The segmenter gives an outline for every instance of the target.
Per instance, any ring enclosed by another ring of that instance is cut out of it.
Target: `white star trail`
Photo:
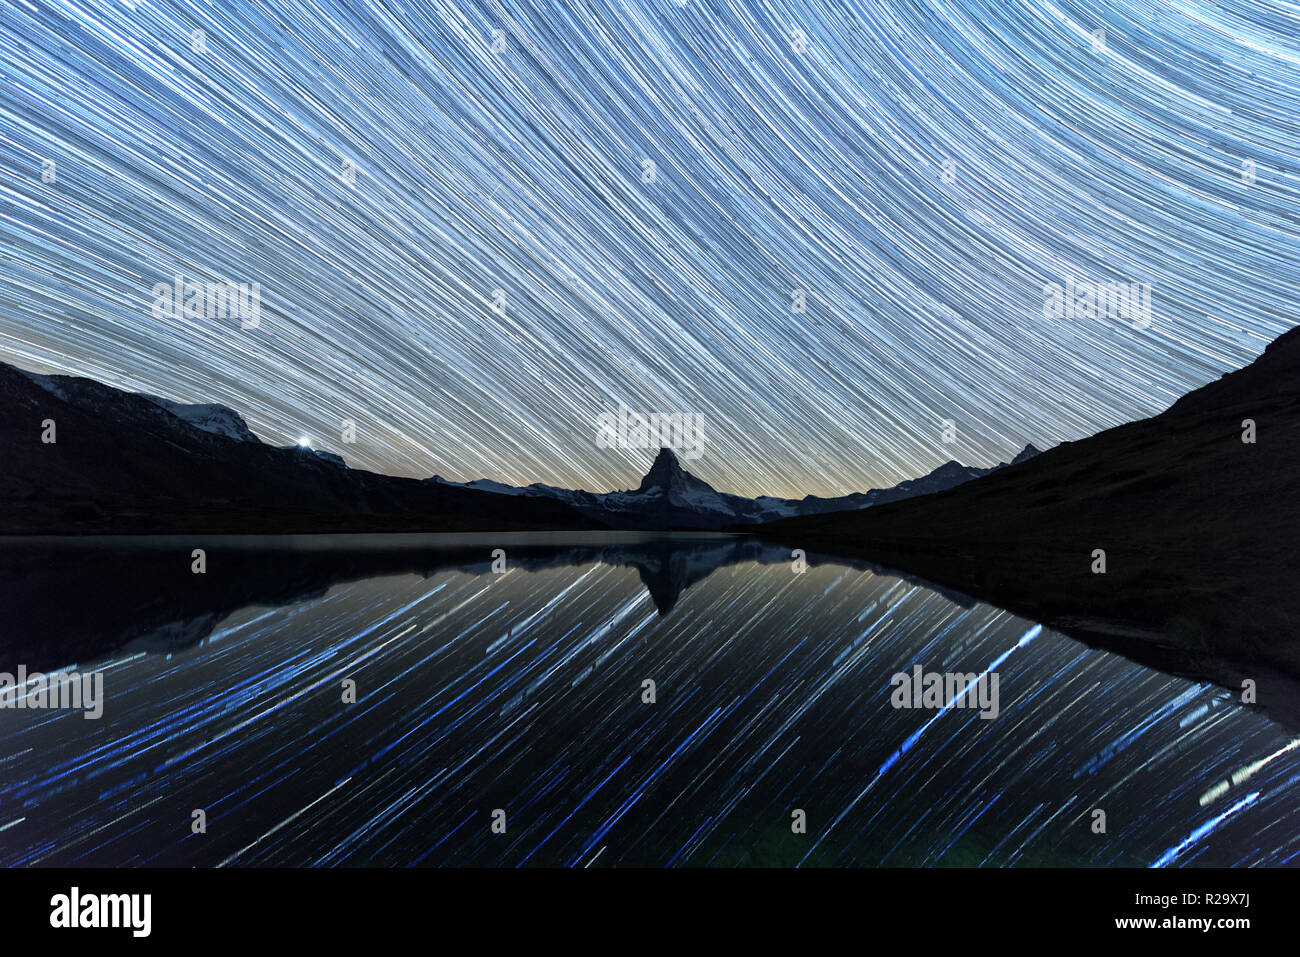
[[[306,435],[360,467],[396,474],[612,490],[645,471],[647,452],[597,447],[594,419],[609,408],[702,413],[708,446],[695,471],[718,488],[746,495],[836,494],[896,483],[952,458],[982,466],[1162,410],[1181,394],[1249,361],[1292,322],[1300,275],[1295,223],[1300,220],[1300,15],[1283,2],[1095,2],[687,3],[375,3],[15,2],[0,9],[0,358],[37,371],[79,374],[178,400],[231,405],[264,440],[287,445]],[[1150,283],[1154,312],[1148,329],[1113,318],[1044,320],[1043,284],[1069,279]],[[152,288],[175,278],[261,284],[261,321],[154,317]],[[357,422],[356,444],[338,442],[343,419]],[[957,423],[957,442],[939,441],[944,419]]]

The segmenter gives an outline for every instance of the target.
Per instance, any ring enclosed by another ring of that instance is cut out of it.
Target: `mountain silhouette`
[[[671,448],[664,447],[660,449],[650,469],[643,478],[637,492],[644,494],[657,490],[670,497],[675,496],[680,500],[692,494],[701,495],[718,494],[711,486],[685,471]]]
[[[753,530],[766,539],[848,555],[860,555],[918,574],[1167,670],[1213,678],[1240,690],[1239,676],[1257,679],[1268,670],[1300,678],[1300,593],[1295,580],[1300,558],[1300,331],[1298,327],[1277,338],[1256,361],[1182,397],[1163,413],[1068,443],[950,490],[850,513],[778,521]]]
[[[473,489],[440,487],[418,480],[386,476],[347,467],[339,455],[298,447],[278,448],[259,442],[236,412],[220,405],[188,405],[120,390],[86,378],[37,375],[0,363],[0,439],[7,459],[0,475],[0,534],[72,534],[186,532],[272,533],[277,532],[563,529],[604,527],[558,500],[510,499]]]
[[[599,494],[535,483],[522,489],[485,479],[462,484],[435,477],[421,481],[351,469],[338,453],[304,446],[273,447],[260,441],[237,412],[219,404],[185,404],[151,395],[122,391],[86,378],[31,373],[0,363],[0,438],[8,452],[8,468],[0,477],[0,534],[82,534],[202,532],[250,533],[597,529],[715,531],[791,517],[862,508],[946,489],[1007,466],[976,468],[950,461],[927,475],[888,488],[830,498],[744,497],[721,492],[684,469],[671,448],[661,449],[637,489]],[[1017,461],[1038,451],[1028,445]]]
[[[750,498],[720,492],[685,469],[671,448],[661,448],[638,487],[628,491],[594,493],[539,484],[519,488],[488,480],[454,484],[436,476],[430,482],[491,492],[504,496],[550,498],[569,504],[593,520],[613,528],[639,530],[687,530],[712,531],[749,526],[788,517],[814,515],[865,508],[947,489],[1008,466],[1008,462],[982,469],[950,461],[918,479],[910,479],[889,488],[828,498],[809,495],[802,499],[786,499],[769,496]],[[1030,444],[1014,458],[1024,462],[1039,452]]]

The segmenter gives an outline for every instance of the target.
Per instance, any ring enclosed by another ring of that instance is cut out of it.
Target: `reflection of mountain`
[[[33,670],[90,661],[132,643],[143,651],[168,651],[196,645],[228,615],[244,607],[285,605],[319,596],[336,583],[389,575],[434,573],[455,568],[472,574],[491,574],[493,549],[505,548],[507,569],[535,570],[598,563],[635,567],[661,615],[669,614],[682,592],[720,567],[747,562],[791,562],[791,550],[736,536],[647,536],[631,533],[568,534],[558,543],[508,536],[346,536],[311,542],[307,549],[295,548],[293,538],[267,539],[254,544],[237,538],[203,540],[208,570],[201,576],[190,572],[192,539],[103,540],[88,544],[73,540],[12,542],[0,551],[0,600],[6,612],[6,636],[0,655],[0,670],[23,663]]]
[[[763,496],[752,499],[716,491],[712,486],[686,471],[670,449],[662,448],[636,490],[603,493],[570,490],[537,483],[520,489],[486,479],[464,484],[447,482],[436,475],[430,483],[493,492],[504,497],[553,499],[568,504],[594,520],[614,528],[654,530],[686,529],[713,530],[754,524],[795,516],[808,516],[869,507],[948,489],[1040,454],[1033,445],[1029,445],[1009,462],[982,469],[950,461],[920,478],[908,480],[890,488],[827,498],[810,495],[798,500]]]
[[[247,532],[434,531],[603,527],[560,501],[531,498],[508,499],[473,489],[447,487],[348,468],[337,455],[299,447],[278,448],[259,442],[236,412],[219,405],[184,405],[149,396],[124,392],[85,378],[33,375],[0,363],[0,444],[5,450],[5,465],[0,477],[0,532],[65,534],[191,532]]]
[[[1300,514],[1297,510],[1296,477],[1300,470],[1300,328],[1278,337],[1254,363],[1186,395],[1161,414],[1059,446],[1026,462],[939,494],[842,515],[781,521],[757,532],[794,546],[865,556],[916,572],[1073,634],[1110,635],[1109,646],[1138,658],[1163,656],[1162,668],[1223,678],[1223,663],[1234,662],[1254,679],[1266,666],[1300,678],[1300,592],[1294,579],[1300,564]],[[1105,552],[1105,573],[1097,573],[1097,549]]]

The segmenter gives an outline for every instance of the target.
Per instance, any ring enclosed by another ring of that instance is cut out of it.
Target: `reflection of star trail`
[[[1185,839],[1176,846],[1167,851],[1150,866],[1154,867],[1163,867],[1171,863],[1190,847],[1210,834],[1224,821],[1256,801],[1260,795],[1258,791],[1248,795],[1226,810],[1198,827]]]
[[[879,780],[913,748],[927,730],[962,701],[966,693],[991,674],[1018,648],[1022,647],[1037,638],[1043,630],[1041,625],[1033,625],[1015,645],[1005,651],[975,679],[966,684],[902,743],[880,766],[866,788],[850,805],[846,807],[831,825],[814,843],[808,854],[803,855],[805,860],[816,851],[818,846],[830,833],[833,828],[851,811],[854,804],[872,790]]]
[[[1239,786],[1268,764],[1285,754],[1300,746],[1300,739],[1294,739],[1284,747],[1262,758],[1234,771],[1228,780],[1221,782],[1203,794],[1199,800],[1202,806],[1210,804],[1232,787]]]
[[[708,446],[697,471],[720,488],[748,494],[832,493],[892,484],[956,456],[977,465],[1143,415],[1249,358],[1292,322],[1300,281],[1294,224],[1299,220],[1300,26],[1293,9],[1253,2],[956,0],[758,5],[688,2],[524,4],[233,2],[45,3],[0,8],[0,269],[0,357],[190,401],[222,401],[246,413],[259,435],[284,445],[303,435],[378,471],[609,489],[644,471],[645,453],[596,448],[594,416],[610,407],[704,413]],[[1117,320],[1042,321],[1042,283],[1070,278],[1151,283],[1156,321],[1143,332]],[[175,277],[262,283],[262,324],[152,317],[150,287]],[[358,443],[338,445],[341,420],[357,421]],[[958,443],[940,444],[941,419],[958,424]],[[805,289],[807,312],[792,311],[793,290]],[[54,181],[41,182],[43,160],[56,162]]]
[[[105,717],[91,722],[72,712],[0,710],[0,865],[425,865],[1041,864],[1278,864],[1300,853],[1295,827],[1300,756],[1276,726],[1223,691],[1146,669],[984,605],[961,607],[933,592],[882,574],[823,564],[793,576],[784,565],[739,564],[720,569],[683,592],[671,614],[662,618],[635,568],[605,564],[478,574],[455,570],[350,583],[285,608],[248,608],[226,619],[202,644],[162,654],[126,647],[104,668]],[[889,677],[904,664],[921,661],[935,671],[1000,672],[1000,716],[893,708]],[[1206,822],[1199,794],[1242,769],[1251,770],[1249,800]],[[863,790],[910,740],[909,751],[873,789]],[[1104,807],[1109,833],[1092,834],[1089,814]],[[206,809],[207,834],[188,831],[194,808]],[[792,810],[807,812],[808,834],[791,833]],[[507,812],[506,834],[489,833],[490,813]],[[341,703],[344,678],[356,681],[356,704]],[[647,677],[657,684],[655,704],[640,699]]]

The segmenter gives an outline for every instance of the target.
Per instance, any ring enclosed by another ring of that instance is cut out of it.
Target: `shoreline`
[[[791,533],[781,534],[769,530],[753,534],[763,542],[802,549],[824,561],[845,560],[865,561],[888,572],[920,581],[938,590],[956,592],[1054,630],[1087,646],[1118,654],[1140,665],[1183,679],[1216,685],[1234,694],[1237,705],[1258,710],[1292,735],[1300,735],[1300,665],[1284,654],[1273,660],[1214,651],[1217,641],[1199,644],[1152,619],[1117,614],[1102,601],[1069,603],[1035,598],[1030,591],[1003,583],[1015,574],[995,561],[996,549],[966,550],[954,545],[938,546],[930,542],[881,541],[866,545],[837,536],[815,537]],[[1245,679],[1255,681],[1255,703],[1241,702]],[[1185,618],[1189,630],[1197,625],[1197,618]],[[1152,601],[1150,608],[1163,607]]]

